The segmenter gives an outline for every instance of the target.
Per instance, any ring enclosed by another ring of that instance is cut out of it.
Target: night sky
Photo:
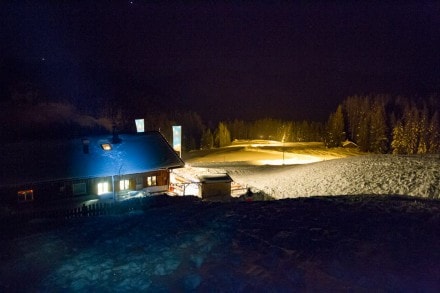
[[[277,4],[248,1],[238,4],[195,2],[191,5],[134,0],[130,1],[9,1],[0,5],[0,42],[3,90],[21,79],[32,79],[49,95],[97,107],[96,101],[139,93],[152,103],[198,112],[204,120],[251,119],[269,117],[293,120],[325,120],[347,96],[356,94],[387,93],[395,95],[422,96],[440,92],[440,2],[386,2],[376,1],[362,2],[340,1],[293,4],[288,1]]]

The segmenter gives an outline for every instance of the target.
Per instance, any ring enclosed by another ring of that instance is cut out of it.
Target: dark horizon
[[[48,97],[73,101],[77,104],[99,107],[107,99],[130,100],[134,108],[140,99],[147,99],[152,107],[157,106],[194,111],[207,121],[240,119],[249,120],[270,117],[297,121],[304,120],[324,121],[348,95],[375,93],[410,96],[426,96],[440,92],[440,61],[438,47],[440,43],[440,3],[427,1],[399,4],[391,2],[329,3],[320,2],[293,4],[285,2],[275,5],[256,3],[228,4],[223,2],[186,5],[170,2],[164,4],[127,1],[119,4],[102,2],[56,3],[49,1],[41,3],[19,2],[2,3],[1,13],[1,94],[7,96],[16,83],[31,81]]]

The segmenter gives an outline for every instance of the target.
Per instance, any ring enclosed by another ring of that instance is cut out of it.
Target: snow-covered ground
[[[44,292],[51,291],[86,292],[244,292],[343,291],[439,292],[440,288],[440,229],[440,202],[396,195],[439,197],[439,156],[354,155],[354,150],[333,150],[327,153],[317,144],[311,151],[300,147],[283,150],[292,158],[299,154],[314,157],[314,163],[289,165],[261,165],[261,158],[277,162],[282,151],[275,149],[262,149],[258,146],[233,147],[190,159],[187,168],[178,171],[183,175],[192,176],[199,174],[228,172],[234,180],[283,200],[254,202],[237,201],[221,202],[207,202],[194,197],[151,197],[153,203],[131,213],[61,220],[36,219],[23,226],[2,226],[0,265],[0,292]],[[226,155],[237,158],[233,163],[225,159]],[[239,159],[249,152],[253,153],[244,160]],[[351,196],[325,196],[347,194]]]
[[[186,168],[175,171],[179,174],[193,178],[195,174],[218,173],[228,173],[234,181],[244,186],[249,186],[277,199],[299,197],[330,195],[379,194],[394,194],[433,198],[439,198],[440,182],[440,155],[408,156],[362,154],[352,149],[337,148],[328,150],[318,143],[311,143],[308,148],[306,143],[291,143],[285,147],[285,151],[276,148],[268,149],[266,144],[251,142],[245,146],[241,141],[242,148],[235,148],[229,152],[214,152],[190,159]],[[269,146],[278,146],[275,142]]]
[[[262,191],[266,194],[278,199],[286,198],[331,195],[376,194],[394,194],[407,195],[431,198],[438,198],[440,189],[440,156],[405,156],[383,155],[364,155],[366,156],[352,157],[300,165],[278,166],[265,165],[261,166],[235,165],[230,163],[194,164],[205,167],[196,167],[192,166],[178,171],[182,174],[186,172],[193,174],[216,173],[228,173],[234,181],[245,186],[250,186]]]

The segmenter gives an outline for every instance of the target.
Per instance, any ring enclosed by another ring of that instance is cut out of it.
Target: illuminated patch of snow
[[[405,156],[383,155],[373,155],[326,161],[310,164],[267,168],[269,167],[254,168],[226,167],[231,177],[239,183],[253,186],[276,198],[303,197],[307,196],[326,195],[373,194],[397,194],[427,197],[439,197],[440,172],[437,170],[440,162],[439,156]]]
[[[440,172],[438,168],[440,162],[439,155],[413,156],[379,155],[370,155],[352,156],[360,153],[354,149],[337,148],[333,149],[326,149],[319,143],[289,143],[290,150],[283,153],[282,149],[272,149],[251,147],[250,144],[260,146],[274,144],[273,142],[266,143],[262,141],[234,142],[242,147],[226,153],[220,153],[215,150],[201,158],[193,158],[190,162],[191,169],[184,168],[178,171],[182,174],[188,172],[193,176],[200,172],[221,173],[227,172],[235,182],[243,186],[250,186],[262,191],[268,195],[279,199],[284,198],[327,195],[370,194],[399,194],[426,197],[439,197],[440,181]]]
[[[287,154],[285,158],[281,159],[267,160],[262,160],[256,161],[261,165],[290,165],[305,164],[317,162],[321,161],[324,159],[317,157],[308,155],[292,154]]]

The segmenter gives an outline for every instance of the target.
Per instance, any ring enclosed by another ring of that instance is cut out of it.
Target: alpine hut
[[[133,134],[114,134],[85,137],[78,139],[62,139],[6,143],[0,145],[1,158],[0,171],[0,193],[2,202],[12,202],[45,201],[54,199],[94,195],[98,196],[109,195],[116,199],[135,193],[160,193],[168,191],[170,180],[169,174],[171,169],[183,167],[184,163],[165,139],[158,131]]]

